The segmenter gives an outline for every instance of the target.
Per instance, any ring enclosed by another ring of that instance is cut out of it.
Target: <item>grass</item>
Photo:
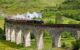
[[[3,30],[4,24],[4,18],[2,17],[0,17],[0,28],[2,28]]]
[[[14,43],[9,42],[11,41],[1,40],[0,41],[0,50],[35,50],[35,46],[34,43],[35,45],[34,40],[32,40],[32,44],[31,47],[29,47],[27,48],[22,45],[17,45]],[[57,48],[52,48],[51,41],[50,39],[44,39],[44,43],[45,41],[43,50],[61,50],[63,49]]]
[[[49,6],[53,7],[63,2],[65,0],[13,0],[15,1],[11,0],[7,0],[3,1],[5,0],[0,0],[1,3],[0,6],[1,11],[6,12],[6,13],[12,15],[10,14],[22,13],[26,13],[28,11],[32,11],[30,12],[34,11],[38,11],[44,9],[46,7],[51,7]],[[8,6],[8,8],[5,7]],[[26,7],[26,5],[27,5],[27,6]]]
[[[0,50],[36,50],[35,45],[35,40],[33,38],[32,43],[32,45],[31,46],[26,48],[27,47],[23,47],[25,46],[21,44],[22,45],[16,45],[16,44],[9,41],[4,40],[0,40]],[[43,50],[64,50],[66,49],[58,48],[52,48],[52,43],[50,38],[46,38],[48,39],[44,38],[44,46]],[[67,41],[65,42],[68,43],[70,46],[69,42],[72,40],[66,40],[63,42]],[[67,46],[68,46],[68,45],[67,44]]]

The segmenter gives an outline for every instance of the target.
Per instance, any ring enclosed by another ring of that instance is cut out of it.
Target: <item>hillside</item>
[[[1,10],[0,11],[4,13],[11,14],[22,13],[26,13],[28,11],[32,11],[30,12],[35,11],[41,11],[39,10],[46,8],[44,7],[48,7],[52,6],[52,7],[57,5],[63,2],[65,0],[0,0],[0,8]]]
[[[63,2],[58,8],[58,9],[61,13],[60,14],[68,18],[74,19],[80,21],[80,0],[67,0]]]

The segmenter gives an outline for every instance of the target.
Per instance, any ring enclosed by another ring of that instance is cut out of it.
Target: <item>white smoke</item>
[[[11,17],[11,19],[19,19],[28,20],[32,20],[34,18],[42,18],[42,14],[40,13],[34,12],[32,13],[28,12],[25,14],[18,14]]]

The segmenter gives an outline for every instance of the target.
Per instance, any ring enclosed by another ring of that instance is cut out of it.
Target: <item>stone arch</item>
[[[31,31],[29,27],[25,25],[23,26],[22,27],[22,33],[23,31],[22,36],[23,40],[22,40],[24,44],[25,47],[27,47],[31,46]]]
[[[34,35],[35,39],[35,44],[37,49],[42,49],[43,47],[43,33],[42,29],[41,29],[37,27],[33,28],[33,31],[32,31]]]
[[[45,36],[44,36],[44,43],[45,45],[44,45],[44,48],[47,46],[48,48],[47,49],[50,50],[50,47],[52,49],[51,46],[52,46],[52,40],[51,40],[50,30],[52,29],[49,27],[44,28],[44,34]],[[46,34],[46,35],[45,34]]]
[[[16,44],[20,44],[23,43],[22,39],[23,41],[22,34],[22,29],[21,25],[16,25],[15,32],[16,30],[16,36],[15,34],[16,40]]]
[[[52,48],[59,47],[61,47],[61,43],[60,42],[61,38],[59,32],[60,34],[60,32],[59,28],[53,28],[50,30],[50,34],[52,41]]]
[[[71,32],[71,33],[76,39],[75,35],[76,37],[76,29],[72,28],[52,28],[50,31],[50,35],[52,39],[52,45],[53,49],[55,47],[61,47],[61,41],[60,43],[61,37],[61,33],[65,31]]]
[[[70,35],[76,39],[76,37],[77,33],[75,28],[64,28],[62,29],[61,29],[59,33],[61,34],[63,34],[61,33],[65,31],[70,33]]]
[[[72,40],[71,42],[70,40],[69,42],[69,43],[68,43],[62,42],[62,40],[61,41],[62,45],[65,45],[66,47],[71,47],[71,45],[68,45],[70,43],[72,43],[72,42],[73,41],[76,40],[77,36],[76,38],[77,34],[76,29],[74,28],[65,28],[61,30],[59,31],[61,32],[59,32],[62,39],[62,37],[63,32],[68,32],[72,38],[70,39],[71,38],[68,38],[68,40],[71,39],[69,40],[73,39]],[[69,46],[66,46],[66,43],[67,45]],[[65,39],[64,37],[64,39],[63,42]]]

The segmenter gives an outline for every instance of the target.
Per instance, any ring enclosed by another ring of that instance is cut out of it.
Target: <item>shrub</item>
[[[0,28],[0,39],[5,39],[5,35],[3,30]]]
[[[66,44],[64,42],[61,47],[64,48],[66,47]]]
[[[72,50],[79,50],[80,46],[80,39],[77,40],[71,44],[74,45],[72,46]]]

